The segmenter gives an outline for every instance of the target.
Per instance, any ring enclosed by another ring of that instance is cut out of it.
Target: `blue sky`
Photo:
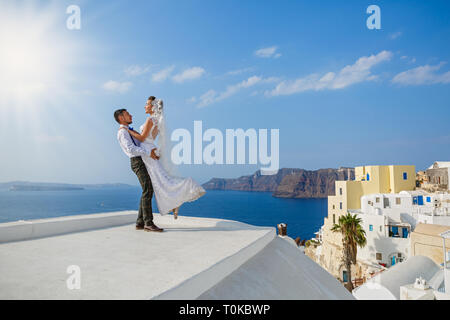
[[[197,1],[3,1],[0,5],[0,41],[6,52],[0,53],[0,85],[1,181],[22,180],[77,183],[138,182],[116,140],[117,125],[111,116],[116,107],[126,107],[134,116],[134,127],[146,121],[143,107],[147,96],[154,95],[164,100],[168,124],[171,129],[185,128],[193,132],[193,120],[202,120],[204,129],[268,128],[280,129],[280,166],[310,169],[371,164],[415,164],[418,170],[429,166],[435,160],[450,160],[449,106],[450,90],[450,3],[446,1]],[[236,177],[256,171],[260,165],[203,165],[181,165],[178,172],[204,182],[213,177]],[[66,8],[73,3],[81,8],[81,30],[68,30]],[[368,30],[366,8],[373,3],[381,8],[381,30]]]

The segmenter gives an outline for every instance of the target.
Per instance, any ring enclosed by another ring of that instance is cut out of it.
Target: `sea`
[[[327,213],[327,199],[289,199],[272,197],[271,192],[259,192],[208,190],[206,194],[196,201],[183,204],[180,209],[179,216],[186,216],[216,218],[234,220],[258,226],[268,226],[275,227],[280,223],[286,223],[288,236],[307,240],[313,237],[315,232],[319,230]],[[18,191],[0,190],[0,223],[13,221],[38,219],[54,217],[128,210],[137,210],[141,192],[140,187],[117,187],[115,188],[107,188],[61,191]],[[155,200],[153,197],[153,212],[158,212]]]

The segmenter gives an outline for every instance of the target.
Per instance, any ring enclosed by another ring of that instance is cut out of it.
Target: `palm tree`
[[[363,247],[367,244],[366,234],[361,224],[362,220],[355,215],[353,215],[348,211],[347,214],[339,217],[338,223],[333,225],[331,231],[335,232],[339,232],[342,234],[342,238],[344,254],[344,261],[348,277],[348,281],[346,287],[350,292],[353,290],[353,286],[351,276],[351,265],[356,264],[357,250],[357,246]]]

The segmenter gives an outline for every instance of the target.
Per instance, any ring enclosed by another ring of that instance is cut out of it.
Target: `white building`
[[[445,225],[450,226],[450,194],[446,193],[428,193],[420,190],[418,191],[402,191],[397,194],[372,194],[361,197],[361,209],[350,211],[357,214],[362,220],[363,227],[366,232],[367,244],[364,248],[358,248],[358,260],[363,262],[379,264],[386,267],[391,267],[397,263],[407,259],[411,254],[410,249],[410,234],[418,223],[423,223]]]
[[[382,215],[388,216],[392,221],[399,222],[406,222],[410,224],[413,231],[417,223],[424,223],[446,225],[450,225],[450,193],[429,193],[419,190],[417,191],[402,191],[397,194],[372,194],[361,197],[361,212],[365,214]]]
[[[450,190],[450,161],[436,161],[425,171],[426,179],[421,187],[428,189],[432,188],[437,188],[437,190]]]
[[[322,225],[319,230],[320,231],[315,232],[315,237],[311,239],[314,240],[318,241],[321,245],[323,241],[323,228],[324,226]]]
[[[362,220],[363,227],[366,232],[367,245],[362,248],[358,248],[358,260],[367,264],[374,263],[379,264],[385,267],[390,267],[406,259],[410,256],[410,240],[409,236],[411,227],[408,223],[404,223],[392,221],[389,217],[384,215],[362,214],[357,214]]]
[[[400,300],[401,296],[401,287],[415,283],[417,278],[422,278],[427,282],[434,291],[438,291],[438,289],[442,287],[442,279],[440,282],[441,268],[429,258],[422,256],[414,256],[404,262],[400,263],[386,271],[383,272],[369,280],[361,286],[353,290],[352,294],[359,300]]]

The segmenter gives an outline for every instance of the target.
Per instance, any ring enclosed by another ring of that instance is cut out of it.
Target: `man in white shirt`
[[[140,141],[133,138],[127,130],[132,122],[132,115],[130,115],[126,109],[119,109],[114,112],[114,118],[120,125],[117,136],[120,145],[125,154],[130,158],[132,171],[137,175],[142,188],[142,194],[140,202],[138,218],[136,224],[136,230],[141,230],[159,232],[164,231],[153,223],[152,204],[153,189],[150,177],[141,156],[149,156],[156,160],[160,159],[156,154],[156,147],[152,148],[150,153],[145,149],[140,146]]]

